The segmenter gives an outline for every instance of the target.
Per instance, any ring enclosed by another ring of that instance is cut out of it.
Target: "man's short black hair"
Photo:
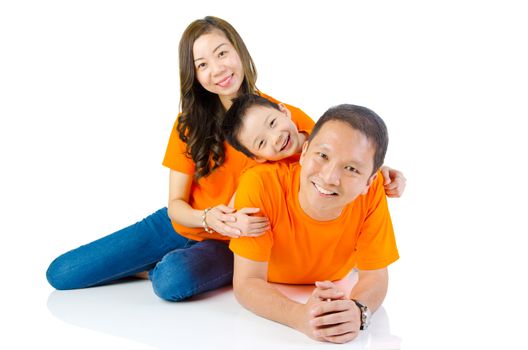
[[[340,121],[349,125],[349,126],[365,135],[370,142],[375,146],[375,152],[373,161],[374,165],[372,175],[383,165],[384,160],[388,146],[388,132],[385,124],[381,117],[371,110],[365,107],[348,104],[342,104],[329,109],[319,118],[314,127],[311,134],[308,139],[308,143],[314,138],[325,123],[334,120]]]
[[[233,104],[226,113],[222,125],[222,130],[226,141],[230,144],[237,150],[243,153],[250,158],[255,158],[255,155],[239,142],[238,137],[243,125],[244,119],[249,108],[255,106],[259,106],[277,109],[280,110],[279,105],[261,96],[253,94],[244,94],[232,100]]]

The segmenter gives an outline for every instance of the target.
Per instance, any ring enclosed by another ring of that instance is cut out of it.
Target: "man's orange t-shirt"
[[[240,181],[235,200],[235,208],[256,207],[261,209],[261,214],[269,218],[272,229],[259,237],[245,237],[231,240],[230,249],[236,254],[251,260],[268,262],[268,281],[278,283],[301,284],[310,284],[320,280],[341,280],[354,267],[366,270],[384,268],[399,258],[383,184],[383,178],[380,174],[370,187],[367,194],[358,196],[354,201],[346,206],[339,217],[330,221],[317,221],[306,214],[300,206],[298,196],[301,166],[297,163],[286,164],[280,162],[256,166],[245,172]]]
[[[198,182],[193,181],[191,187],[188,204],[195,209],[201,210],[220,204],[228,204],[238,185],[239,178],[243,171],[257,163],[225,142],[225,160],[222,166],[216,169],[206,177],[202,177]],[[186,144],[179,137],[177,126],[178,121],[177,119],[172,130],[163,162],[163,165],[173,170],[193,176],[195,169],[195,164],[192,159],[186,152]],[[211,234],[205,232],[202,227],[192,228],[181,225],[172,221],[173,226],[178,233],[188,238],[199,241],[207,239],[229,240],[229,237],[224,236],[215,232]],[[285,105],[291,112],[293,120],[299,131],[311,132],[314,122],[302,110],[289,105]],[[266,95],[262,94],[260,95],[271,100],[276,103],[280,102]]]

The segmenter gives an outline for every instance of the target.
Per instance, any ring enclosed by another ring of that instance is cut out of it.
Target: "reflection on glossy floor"
[[[239,349],[270,348],[278,349],[304,347],[326,347],[332,345],[311,340],[301,333],[282,325],[261,318],[247,311],[236,302],[231,288],[227,287],[180,303],[165,302],[153,294],[149,280],[133,280],[111,285],[81,290],[67,291],[53,291],[48,298],[48,308],[53,315],[66,323],[139,342],[157,349],[173,349],[191,346],[195,348],[210,348],[231,344],[232,348]],[[354,341],[344,346],[351,349],[400,349],[400,339],[390,333],[388,316],[383,307],[374,314],[371,327]],[[292,299],[305,302],[313,286],[290,286],[278,285],[279,290]],[[347,279],[339,282],[342,288],[349,290],[357,277],[353,274]]]

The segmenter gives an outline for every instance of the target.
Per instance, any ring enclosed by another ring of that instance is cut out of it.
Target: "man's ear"
[[[368,180],[366,185],[364,189],[361,194],[363,195],[367,194],[369,189],[371,185],[376,179],[378,175],[378,171],[376,171]]]
[[[291,113],[287,107],[286,109],[286,107],[283,103],[279,103],[281,104],[278,104],[279,108],[279,110],[285,114],[290,120],[291,118]]]
[[[299,162],[301,166],[303,165],[303,161],[305,157],[305,153],[307,152],[308,144],[309,146],[309,142],[308,140],[303,143],[301,154],[299,160]]]

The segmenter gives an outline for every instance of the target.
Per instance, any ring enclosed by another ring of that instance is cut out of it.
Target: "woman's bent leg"
[[[228,246],[225,242],[214,240],[205,240],[195,244],[191,247],[186,249],[177,249],[167,254],[163,258],[150,273],[150,278],[153,284],[154,291],[160,298],[171,301],[180,301],[188,298],[194,295],[219,288],[232,283],[233,269],[233,255]]]
[[[167,209],[163,208],[139,222],[93,242],[68,252],[60,256],[52,262],[47,271],[48,282],[56,289],[72,289],[89,287],[106,283],[152,268],[167,253],[178,248],[188,247],[195,242],[184,237],[175,232],[167,214]]]

